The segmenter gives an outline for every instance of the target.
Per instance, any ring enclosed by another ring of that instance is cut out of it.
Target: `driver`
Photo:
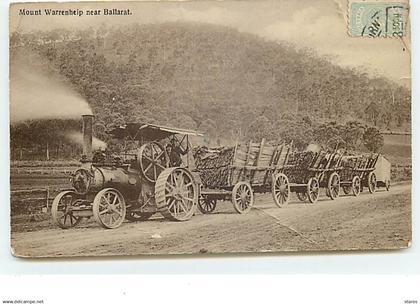
[[[171,138],[170,142],[166,147],[166,151],[169,157],[170,165],[172,167],[176,167],[181,166],[182,162],[182,157],[180,156],[187,154],[189,149],[188,150],[188,146],[184,151],[179,143],[176,138]]]

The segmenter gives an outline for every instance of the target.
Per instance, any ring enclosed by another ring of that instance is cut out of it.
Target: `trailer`
[[[367,187],[370,193],[372,194],[376,191],[377,185],[377,172],[375,174],[375,168],[380,155],[375,153],[370,154],[348,155],[343,157],[341,170],[339,173],[341,179],[340,184],[344,193],[348,195],[351,193],[355,196],[358,196],[363,191],[363,187]],[[381,173],[381,180],[386,175]],[[387,163],[383,162],[384,166]],[[389,173],[390,171],[390,165],[389,167]]]
[[[288,179],[286,175],[282,173],[288,158],[291,148],[288,144],[283,144],[275,145],[267,144],[263,138],[260,143],[255,143],[251,141],[247,143],[237,144],[233,147],[211,149],[203,147],[196,150],[194,154],[196,172],[198,173],[201,182],[200,193],[198,204],[198,209],[205,214],[212,213],[215,209],[218,201],[227,200],[231,201],[236,212],[241,214],[248,213],[252,208],[254,201],[254,193],[263,193],[272,192],[274,202],[279,208],[287,204],[290,197],[290,189]]]
[[[290,155],[289,159],[284,169],[283,173],[288,176],[290,184],[290,191],[296,193],[299,200],[304,201],[308,199],[310,203],[315,203],[319,197],[320,188],[326,188],[326,194],[333,200],[339,196],[340,184],[340,177],[337,173],[341,170],[342,153],[321,151],[320,152],[306,151],[298,152],[296,151]]]
[[[387,159],[382,155],[380,155],[377,160],[375,168],[373,172],[376,176],[377,188],[381,187],[385,187],[386,190],[389,191],[391,186],[391,164],[389,160]]]

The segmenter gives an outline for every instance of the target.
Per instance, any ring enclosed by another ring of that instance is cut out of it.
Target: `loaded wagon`
[[[272,192],[275,203],[280,207],[288,202],[290,194],[287,177],[282,173],[288,158],[291,149],[289,145],[283,144],[274,146],[266,143],[264,139],[259,143],[250,142],[243,144],[238,144],[234,147],[224,148],[210,149],[203,147],[197,149],[194,154],[196,172],[198,173],[202,184],[201,186],[198,207],[201,212],[206,214],[214,211],[219,200],[231,200],[234,208],[240,214],[246,213],[250,211],[254,202],[254,193],[259,193]]]
[[[198,183],[191,172],[191,165],[192,157],[187,152],[191,152],[189,136],[202,136],[195,131],[168,127],[145,123],[131,123],[111,129],[108,133],[122,145],[122,152],[114,153],[107,151],[92,151],[93,115],[83,115],[83,153],[80,167],[71,176],[72,189],[61,192],[54,199],[51,210],[54,222],[63,229],[74,227],[84,218],[93,217],[100,226],[111,229],[119,227],[125,219],[132,221],[146,220],[156,213],[160,213],[164,218],[174,221],[187,221],[195,214],[198,197]],[[173,147],[184,153],[184,161],[180,156],[175,164],[171,158]]]
[[[378,171],[374,170],[380,155],[371,153],[373,154],[349,155],[342,158],[342,166],[340,172],[340,184],[345,194],[350,194],[351,192],[354,196],[358,196],[363,191],[363,187],[367,187],[370,193],[375,193],[377,186],[377,178],[376,174],[380,171],[381,179],[386,178],[382,181],[389,180],[389,176],[387,179],[385,172],[385,168]],[[382,166],[386,165],[385,158]]]
[[[342,154],[336,152],[330,153],[323,151],[317,152],[309,151],[295,152],[291,153],[283,172],[287,176],[289,180],[290,191],[296,193],[299,200],[304,201],[308,199],[310,203],[315,203],[319,197],[319,192],[321,187],[326,187],[326,193],[331,199],[335,199],[339,196],[340,182],[340,177],[337,172],[340,170]]]

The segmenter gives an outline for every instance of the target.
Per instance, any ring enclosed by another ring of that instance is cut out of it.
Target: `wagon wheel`
[[[354,196],[358,196],[360,194],[361,190],[361,184],[360,177],[358,176],[354,176],[352,181],[352,185],[351,188]]]
[[[127,212],[125,218],[130,221],[132,222],[139,221],[144,221],[149,219],[154,213],[155,212]]]
[[[97,193],[94,199],[92,208],[95,221],[99,224],[104,228],[111,229],[116,228],[120,226],[124,220],[126,215],[126,207],[125,202],[123,197],[119,191],[113,188],[105,188]]]
[[[307,193],[305,192],[297,192],[296,194],[299,200],[301,201],[305,201],[307,198]]]
[[[198,199],[198,193],[195,181],[191,173],[187,169],[176,167],[165,169],[159,176],[156,182],[155,191],[155,199],[158,211],[167,219],[175,221],[185,221],[190,219],[195,213]]]
[[[209,214],[213,212],[215,209],[217,204],[217,200],[216,199],[201,198],[198,202],[198,208],[202,214]]]
[[[373,194],[376,190],[377,187],[377,183],[376,176],[374,172],[370,172],[368,176],[368,189],[371,194]]]
[[[309,179],[307,186],[307,195],[310,203],[314,203],[318,200],[319,194],[319,183],[317,179],[313,177]]]
[[[73,215],[73,208],[78,206],[81,202],[81,200],[77,198],[75,191],[63,191],[56,196],[53,201],[52,208],[51,206],[52,218],[53,220],[60,228],[65,229],[71,228],[77,225],[81,221],[82,217],[80,217]]]
[[[387,191],[389,191],[391,186],[391,184],[390,180],[386,180],[385,183],[385,187]]]
[[[243,214],[248,213],[251,209],[253,205],[254,201],[253,192],[251,187],[249,183],[240,181],[234,187],[232,191],[232,196],[231,198],[234,208],[238,213]]]
[[[282,173],[279,173],[273,177],[272,188],[272,193],[274,201],[279,208],[283,207],[283,206],[288,204],[290,197],[290,185],[288,179],[286,175]]]
[[[349,195],[350,194],[352,190],[352,186],[346,185],[344,185],[340,188],[342,188],[345,195]]]
[[[340,179],[339,175],[335,172],[333,172],[329,177],[327,187],[328,190],[327,191],[328,196],[333,200],[335,200],[337,197],[338,199],[340,188]]]
[[[138,157],[141,169],[144,177],[149,181],[153,183],[157,180],[158,176],[168,167],[169,163],[169,159],[167,154],[163,146],[156,142],[148,142],[140,147]]]

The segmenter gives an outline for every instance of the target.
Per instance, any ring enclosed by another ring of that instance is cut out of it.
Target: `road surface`
[[[307,250],[311,251],[326,250],[385,249],[394,249],[407,247],[411,240],[411,184],[394,185],[389,192],[380,190],[373,195],[365,192],[358,197],[344,196],[334,201],[322,196],[316,204],[299,202],[294,196],[287,207],[279,208],[274,205],[270,194],[255,196],[255,207],[249,214],[243,215],[236,214],[230,202],[221,202],[212,215],[202,215],[199,211],[189,222],[170,222],[157,215],[145,222],[123,223],[121,227],[113,230],[104,230],[91,220],[87,220],[77,227],[69,230],[64,230],[57,228],[49,222],[41,223],[26,223],[24,229],[20,225],[12,226],[11,244],[15,255],[28,257],[61,256],[135,255],[145,254],[210,253],[243,252],[266,252]]]

